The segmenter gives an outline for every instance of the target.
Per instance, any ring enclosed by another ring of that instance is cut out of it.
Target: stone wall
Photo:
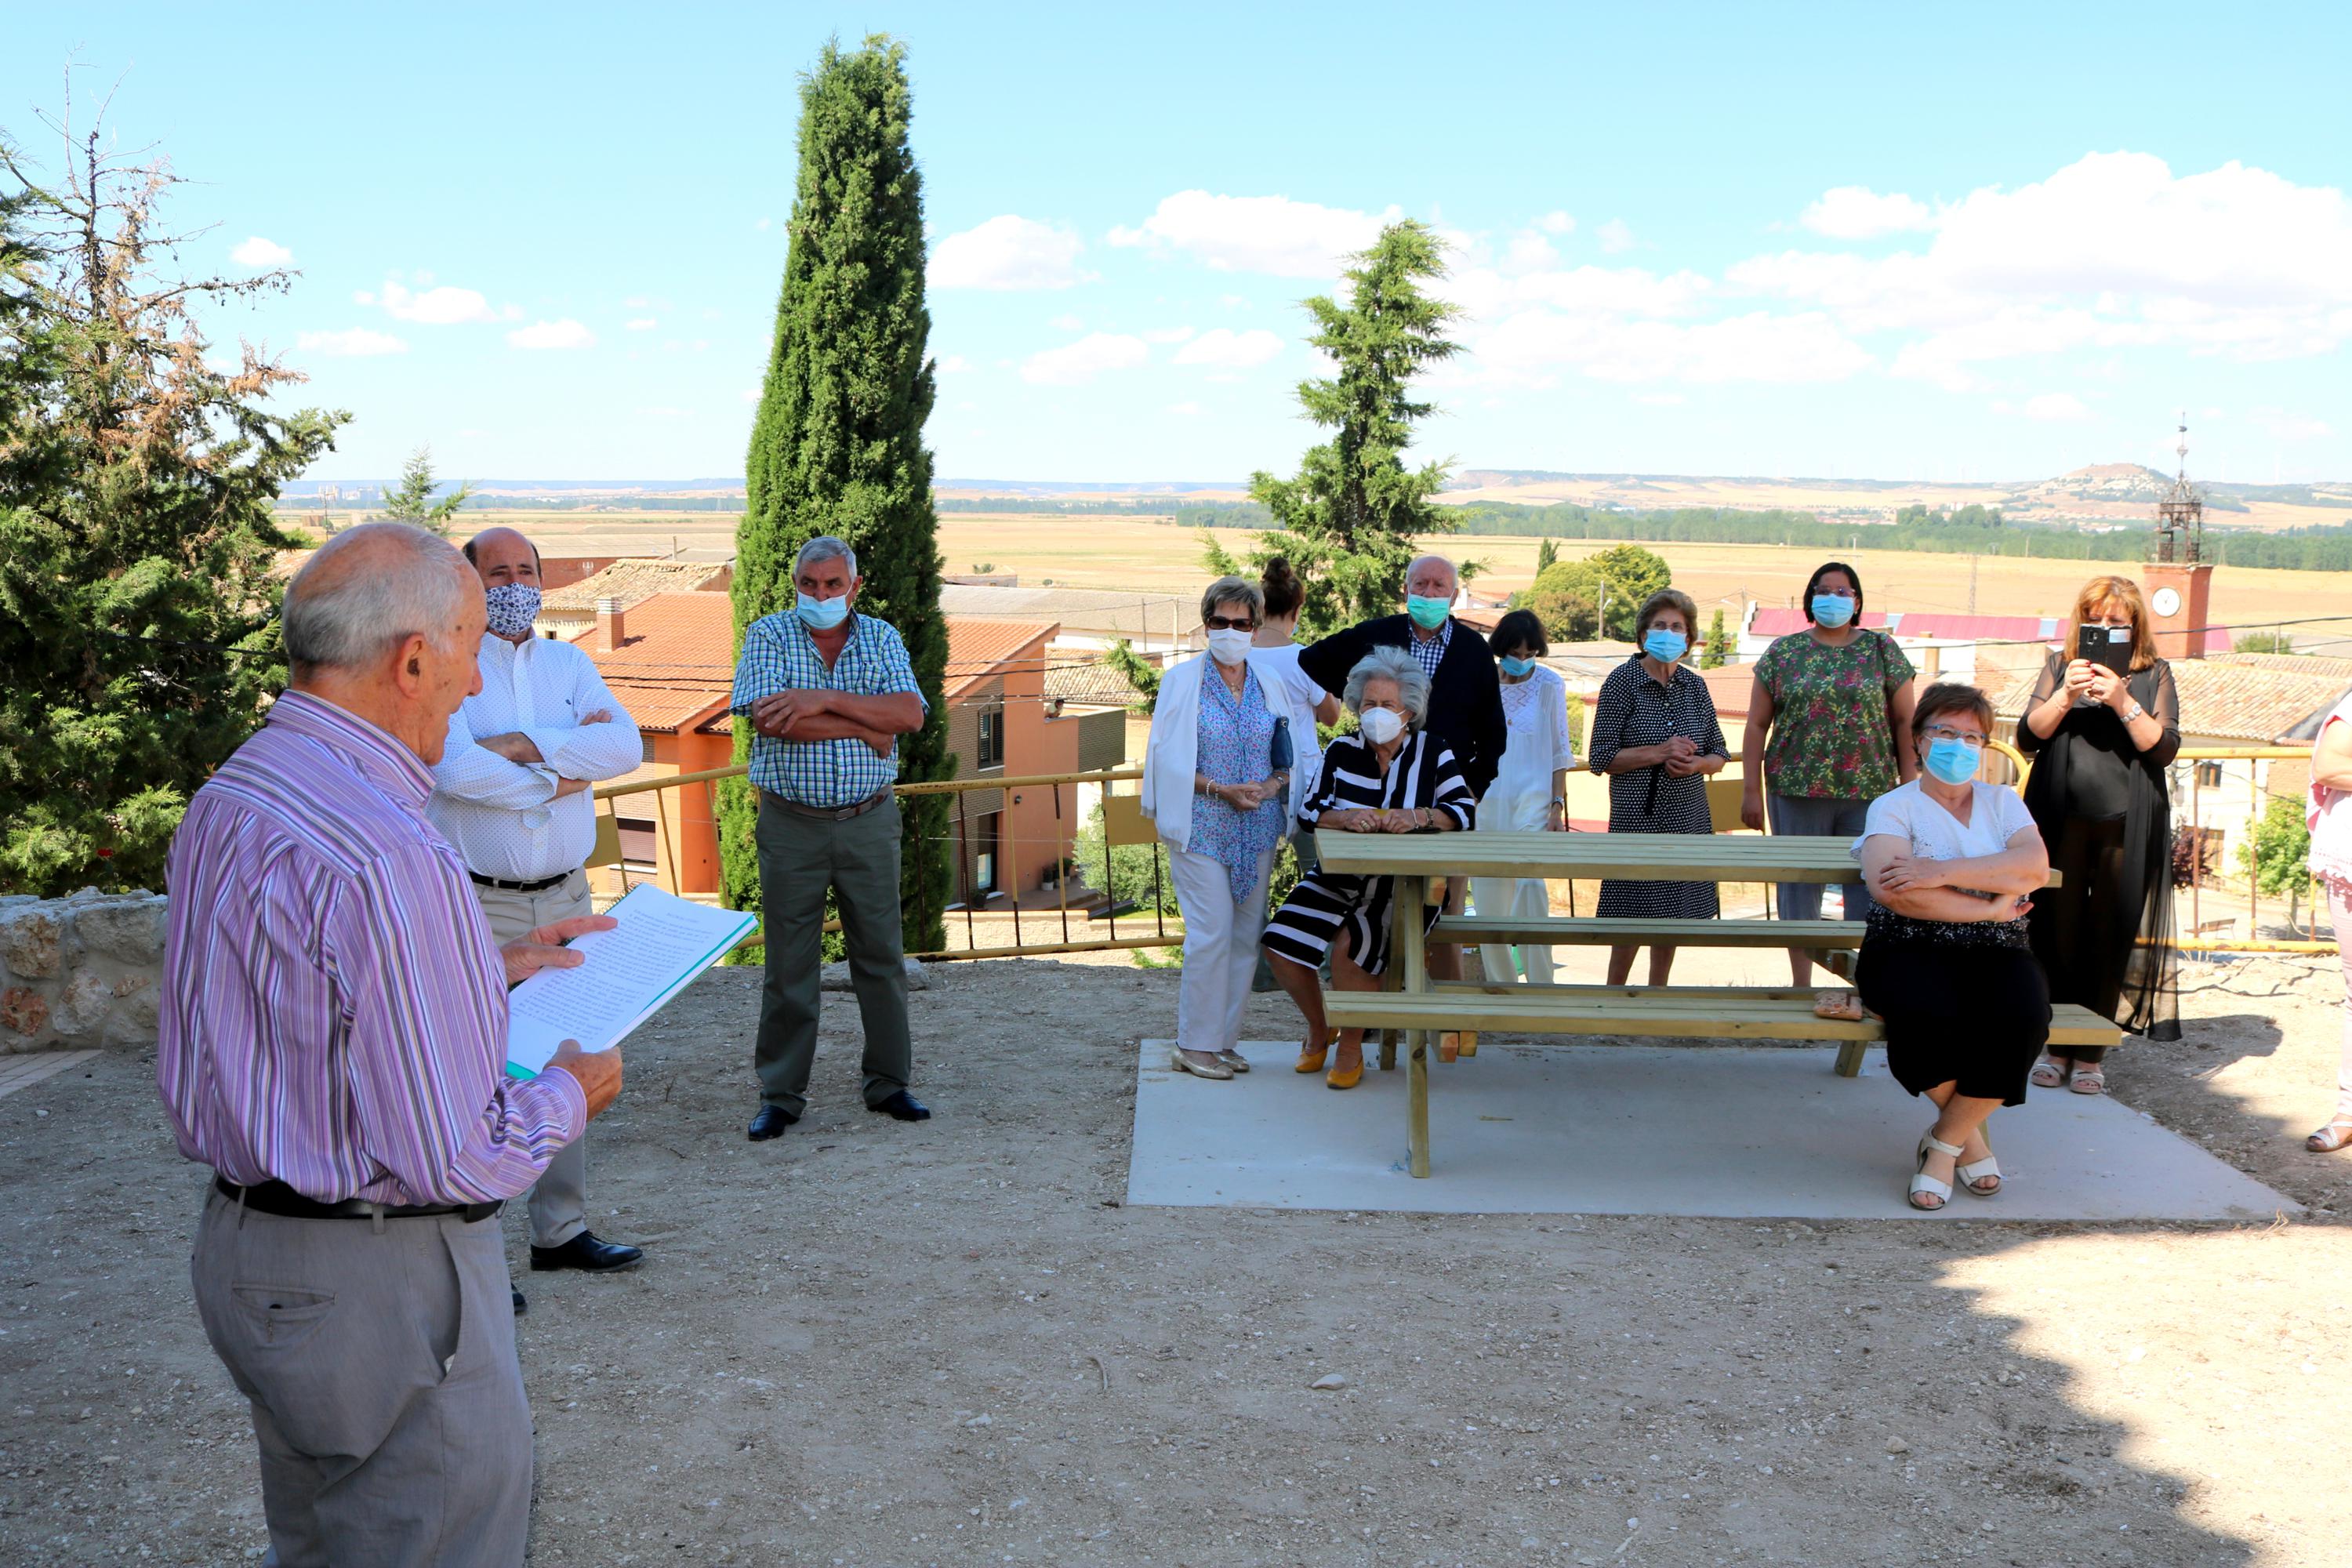
[[[47,900],[23,896],[0,897],[0,1054],[69,1046],[138,1046],[154,1043],[167,903],[163,895],[143,892],[108,894],[87,889],[66,899]]]

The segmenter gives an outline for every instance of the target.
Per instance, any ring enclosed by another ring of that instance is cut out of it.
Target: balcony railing
[[[908,955],[928,962],[1178,947],[1184,941],[1181,921],[1171,921],[1156,850],[1150,908],[1121,913],[1110,862],[1120,846],[1151,846],[1157,841],[1135,795],[1115,794],[1112,786],[1140,781],[1139,767],[1089,772],[962,779],[897,785],[898,796],[950,795],[956,805],[946,841],[920,858],[919,876],[931,874],[944,848],[950,862],[950,926],[962,937],[961,944]],[[1001,912],[984,908],[995,889],[969,885],[978,839],[967,803],[972,792],[1052,789],[1055,821],[1062,822],[1067,789],[1100,785],[1105,819],[1100,910],[1069,902],[1073,875],[1091,878],[1097,868],[1075,866],[1077,823],[1046,841],[1021,837],[1003,813],[992,846],[1001,861],[995,880],[1011,889]],[[749,771],[737,765],[597,787],[599,833],[591,868],[617,867],[623,887],[645,876],[622,858],[614,802],[647,793],[699,788],[697,807],[681,795],[676,810],[655,810],[660,864],[674,869],[680,864],[672,824],[716,829],[709,813],[709,785]],[[2251,873],[2245,880],[2246,936],[2206,936],[2205,902],[2240,896],[2210,881],[2202,851],[2189,855],[2188,929],[2174,945],[2180,952],[2333,954],[2336,942],[2317,937],[2315,908],[2308,939],[2262,938],[2261,896]],[[2305,747],[2248,745],[2182,748],[2175,761],[2188,765],[2186,791],[2176,790],[2176,805],[2188,807],[2179,825],[2204,830],[2204,763],[2304,762],[2310,756]],[[1056,868],[1052,902],[1024,909],[1042,889],[1022,889],[1021,867],[1036,867],[1041,855],[1068,861]],[[2019,788],[2030,774],[2032,760],[2009,742],[1996,738],[1986,748],[2005,760]],[[764,939],[756,932],[741,945],[757,946]]]

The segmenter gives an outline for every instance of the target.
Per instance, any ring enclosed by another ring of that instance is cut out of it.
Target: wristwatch
[[[2135,699],[2125,710],[2121,710],[2119,716],[2122,721],[2127,725],[2144,715],[2145,710]]]

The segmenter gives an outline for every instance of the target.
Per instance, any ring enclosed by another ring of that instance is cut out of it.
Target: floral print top
[[[1775,715],[1764,761],[1767,788],[1781,797],[1870,801],[1895,788],[1899,780],[1886,702],[1893,693],[1914,678],[1914,667],[1893,639],[1878,630],[1863,629],[1841,647],[1823,644],[1808,630],[1778,637],[1754,668],[1772,703]]]
[[[1236,695],[1213,666],[1202,671],[1196,770],[1217,784],[1257,784],[1269,776],[1275,717],[1255,668],[1246,668],[1243,690]],[[1219,799],[1205,795],[1195,801],[1189,849],[1216,860],[1227,869],[1236,904],[1262,887],[1255,877],[1259,859],[1281,835],[1286,814],[1279,791],[1246,816]]]

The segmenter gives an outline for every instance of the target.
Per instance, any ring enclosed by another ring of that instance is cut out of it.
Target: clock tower
[[[2211,564],[2202,557],[2202,500],[2186,479],[2186,427],[2183,412],[2176,450],[2181,464],[2176,481],[2158,506],[2158,520],[2143,576],[2158,654],[2168,660],[2202,658],[2208,628]]]

